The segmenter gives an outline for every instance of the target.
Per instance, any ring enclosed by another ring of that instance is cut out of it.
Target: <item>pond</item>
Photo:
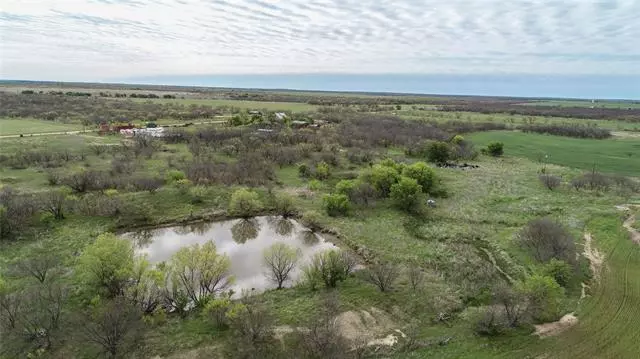
[[[157,263],[169,260],[173,254],[183,247],[192,245],[197,243],[202,244],[210,240],[214,242],[219,253],[224,253],[230,258],[231,264],[230,272],[235,277],[235,281],[231,288],[237,293],[241,293],[242,289],[261,291],[277,287],[265,277],[266,269],[263,264],[263,251],[277,242],[284,242],[300,251],[302,256],[291,276],[292,280],[286,284],[294,284],[301,274],[300,268],[307,263],[314,254],[321,251],[337,247],[318,234],[313,232],[294,220],[280,217],[266,216],[247,219],[238,219],[215,222],[202,222],[181,226],[147,229],[126,233],[121,236],[134,242],[137,254],[145,254],[151,263]]]

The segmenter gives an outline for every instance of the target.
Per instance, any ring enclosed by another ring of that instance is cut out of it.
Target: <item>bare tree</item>
[[[258,303],[250,296],[245,296],[242,300],[242,306],[230,320],[230,325],[235,334],[230,345],[231,352],[229,356],[231,357],[252,359],[255,358],[268,358],[273,356],[275,350],[273,334],[273,319],[263,306]]]
[[[377,263],[370,266],[366,269],[365,274],[365,279],[379,288],[381,292],[385,292],[389,290],[399,275],[399,271],[397,266],[393,264],[389,263]]]
[[[339,333],[339,329],[335,320],[335,316],[339,309],[339,302],[337,296],[334,292],[328,292],[324,298],[319,314],[310,324],[307,330],[300,330],[296,333],[299,337],[301,353],[296,356],[317,359],[328,358],[341,358],[345,357],[349,346],[345,339]]]
[[[263,254],[264,259],[264,263],[267,268],[266,276],[277,285],[277,289],[282,289],[284,284],[289,278],[291,273],[300,257],[300,252],[285,243],[278,242],[265,250]]]
[[[137,340],[139,339],[141,326],[142,325],[140,312],[120,297],[108,302],[104,307],[100,308],[94,313],[88,314],[81,323],[83,330],[83,338],[97,345],[111,358],[115,358],[121,353],[136,344]]]
[[[532,220],[519,232],[518,237],[521,244],[526,248],[530,250],[535,259],[541,262],[546,262],[553,258],[559,259],[569,263],[574,263],[576,252],[574,238],[562,224],[547,217]]]
[[[42,196],[41,201],[42,208],[43,210],[52,214],[56,220],[61,220],[65,218],[64,214],[67,207],[68,201],[68,191],[62,190],[54,190],[46,193]]]
[[[421,287],[423,282],[425,278],[425,274],[422,268],[415,264],[409,266],[406,270],[409,281],[411,288],[415,291]]]
[[[21,293],[16,291],[11,291],[6,288],[0,288],[0,323],[2,323],[2,328],[11,330],[16,327],[21,307],[23,303]]]
[[[38,246],[32,250],[32,252],[28,257],[18,261],[13,264],[13,271],[20,276],[33,276],[38,282],[43,283],[47,280],[48,276],[60,263],[60,259],[50,250],[42,246]]]

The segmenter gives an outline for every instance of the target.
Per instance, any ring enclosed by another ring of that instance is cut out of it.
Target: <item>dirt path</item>
[[[633,227],[636,220],[636,215],[632,213],[631,207],[636,207],[640,208],[640,205],[622,205],[617,207],[618,209],[629,213],[629,215],[623,224],[623,227],[629,232],[631,240],[640,246],[640,232]]]
[[[539,336],[542,338],[556,336],[569,329],[578,323],[578,318],[572,313],[568,313],[559,320],[555,322],[546,323],[538,325],[535,325],[535,332],[534,334]]]
[[[600,273],[604,259],[604,255],[592,246],[593,239],[591,233],[585,231],[584,238],[585,241],[584,246],[584,250],[583,255],[589,260],[590,264],[590,268],[594,276],[595,281],[598,282],[600,279]]]

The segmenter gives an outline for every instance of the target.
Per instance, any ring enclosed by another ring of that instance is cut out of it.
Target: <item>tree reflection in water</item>
[[[249,240],[257,238],[260,229],[260,225],[258,221],[252,217],[248,219],[239,219],[231,228],[231,232],[233,240],[238,243],[242,244]]]
[[[140,248],[144,248],[150,245],[153,241],[154,236],[157,230],[151,229],[144,229],[139,231],[132,233],[132,237],[135,247]]]
[[[319,238],[317,234],[313,231],[307,229],[300,232],[299,233],[299,237],[305,244],[310,246],[313,245],[317,244],[319,242]]]
[[[290,220],[286,218],[279,216],[275,216],[273,217],[268,217],[267,220],[269,224],[277,234],[285,237],[291,235],[293,231],[294,227],[294,223]]]

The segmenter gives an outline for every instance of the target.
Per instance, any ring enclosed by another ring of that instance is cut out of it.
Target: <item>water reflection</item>
[[[313,245],[319,242],[320,238],[317,234],[317,233],[311,230],[307,229],[300,231],[299,236],[299,237],[304,244],[309,245]]]
[[[144,229],[137,232],[134,232],[131,237],[134,242],[134,246],[139,247],[143,247],[147,246],[152,243],[154,235],[154,230],[152,229]]]
[[[264,274],[263,257],[264,250],[277,242],[282,241],[302,252],[301,263],[292,274],[294,280],[290,282],[294,284],[301,272],[300,267],[319,251],[335,247],[330,243],[325,241],[320,235],[309,230],[294,220],[286,219],[279,217],[257,217],[246,220],[236,220],[208,223],[199,223],[176,227],[160,228],[127,233],[122,236],[133,240],[136,246],[137,253],[147,255],[150,262],[158,264],[167,260],[182,247],[192,245],[197,243],[202,244],[210,240],[214,242],[219,252],[229,256],[231,263],[231,274],[237,279],[232,288],[238,294],[244,289],[254,288],[259,291],[276,286],[267,280]]]
[[[282,236],[289,236],[293,233],[294,225],[290,219],[278,216],[274,217],[269,217],[268,221],[276,233]]]
[[[256,238],[260,229],[260,225],[258,221],[253,218],[248,219],[240,219],[231,229],[232,237],[235,242],[242,244],[248,241]]]

